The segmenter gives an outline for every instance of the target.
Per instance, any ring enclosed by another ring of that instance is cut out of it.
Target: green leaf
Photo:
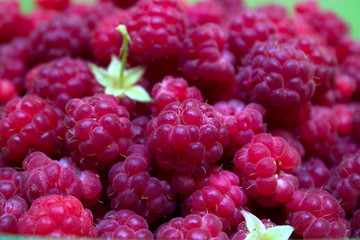
[[[264,240],[288,240],[290,236],[294,230],[294,228],[290,226],[286,225],[282,226],[278,226],[272,227],[266,230],[265,234],[263,234],[261,239]]]
[[[95,65],[90,63],[89,66],[96,79],[98,83],[104,87],[108,87],[113,85],[113,83],[114,79],[112,77],[106,70]]]
[[[119,81],[120,77],[122,64],[119,58],[114,55],[112,55],[110,64],[109,65],[107,69],[107,71],[114,79],[118,79]]]
[[[106,94],[110,94],[121,98],[125,96],[125,90],[123,89],[114,88],[108,87],[110,88],[106,88],[105,91]]]
[[[266,229],[263,223],[254,215],[246,211],[242,210],[241,212],[243,215],[245,219],[247,228],[250,233],[256,233],[256,235],[260,236],[264,234],[266,231]]]
[[[254,231],[253,233],[248,234],[244,240],[259,240],[257,235]]]
[[[151,102],[151,98],[147,92],[144,88],[138,85],[136,85],[128,89],[126,89],[125,93],[130,99],[141,102]]]
[[[142,77],[145,72],[146,69],[145,66],[139,66],[134,68],[126,69],[124,72],[124,88],[126,89],[132,86],[138,82]]]

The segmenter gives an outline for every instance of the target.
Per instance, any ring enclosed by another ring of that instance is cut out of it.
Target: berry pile
[[[0,234],[8,234],[62,238],[143,239],[188,239],[221,240],[266,239],[271,240],[327,238],[344,239],[360,235],[360,42],[352,38],[348,24],[333,12],[322,9],[315,0],[304,1],[294,6],[294,14],[289,14],[285,8],[274,3],[250,9],[240,0],[202,0],[192,3],[185,0],[99,0],[89,3],[67,0],[34,0],[36,8],[31,14],[22,13],[18,0],[2,0],[0,4]]]

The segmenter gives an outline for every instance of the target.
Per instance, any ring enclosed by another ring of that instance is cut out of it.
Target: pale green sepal
[[[114,79],[113,78],[106,70],[99,67],[95,65],[90,63],[89,66],[96,79],[98,83],[104,87],[113,86],[114,82],[113,84]]]
[[[259,236],[263,235],[265,233],[266,229],[263,223],[254,215],[246,211],[242,210],[241,212],[245,219],[247,228],[250,233],[252,233],[254,232]]]
[[[107,69],[107,72],[115,79],[120,80],[120,77],[122,64],[119,58],[114,55],[112,55],[110,64],[109,65]]]
[[[137,83],[141,79],[145,72],[146,68],[145,66],[144,66],[133,67],[135,68],[125,69],[124,72],[124,88],[129,88]]]
[[[244,240],[259,240],[258,237],[255,232],[248,234]]]
[[[110,88],[105,88],[105,92],[106,94],[110,94],[115,96],[121,98],[125,96],[125,91],[124,89],[120,89],[114,88],[108,87]]]
[[[290,236],[294,230],[294,228],[290,226],[286,225],[282,226],[278,226],[272,227],[266,230],[265,234],[263,234],[261,239],[264,240],[288,240]]]
[[[128,89],[126,89],[125,93],[130,99],[141,102],[151,102],[151,98],[147,92],[144,88],[138,85],[136,85]]]

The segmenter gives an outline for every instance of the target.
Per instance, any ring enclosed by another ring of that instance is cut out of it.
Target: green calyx
[[[262,222],[254,215],[246,211],[242,210],[241,212],[245,219],[247,228],[250,233],[249,233],[245,239],[246,240],[288,240],[294,229],[293,227],[287,225],[271,227],[267,229],[266,228]]]
[[[134,67],[134,68],[125,69],[128,51],[128,44],[131,40],[129,35],[124,25],[120,25],[116,28],[123,36],[123,43],[120,52],[121,59],[113,55],[109,66],[105,69],[92,64],[89,65],[91,70],[95,77],[98,83],[105,88],[105,94],[111,94],[117,97],[121,98],[126,96],[135,101],[142,102],[151,102],[151,98],[145,89],[141,85],[136,85],[141,79],[144,73],[146,68],[143,66]]]

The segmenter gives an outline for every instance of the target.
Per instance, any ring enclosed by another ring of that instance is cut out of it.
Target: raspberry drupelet
[[[222,231],[223,227],[221,221],[213,214],[210,213],[203,216],[196,214],[190,214],[183,218],[181,217],[174,218],[167,223],[164,224],[159,227],[156,232],[156,239],[161,240],[183,240],[188,239],[221,240],[227,240],[229,239],[225,232]]]
[[[176,205],[176,195],[169,182],[165,181],[161,181],[155,177],[151,177],[147,171],[150,164],[151,158],[150,153],[144,145],[133,145],[128,150],[125,161],[115,163],[111,168],[108,175],[110,184],[107,190],[108,197],[111,199],[111,205],[113,210],[127,209],[131,210],[145,218],[149,222],[154,222],[162,219],[163,217],[172,215],[174,213]]]
[[[28,209],[28,205],[26,201],[20,196],[13,196],[7,199],[4,196],[0,191],[0,231],[3,235],[3,233],[14,234],[18,233],[18,221],[21,216],[25,213],[26,213]]]
[[[294,148],[290,147],[286,141],[280,137],[274,137],[267,133],[261,133],[254,136],[251,142],[239,150],[234,157],[234,171],[238,176],[241,181],[241,186],[249,197],[252,197],[260,204],[267,207],[277,206],[287,202],[291,199],[293,192],[298,189],[298,179],[294,176],[290,174],[292,170],[300,164],[301,158],[299,154]]]
[[[221,123],[221,119],[217,115],[212,106],[194,99],[188,99],[181,103],[177,102],[170,103],[160,112],[158,116],[149,122],[147,130],[149,138],[148,145],[154,156],[157,164],[160,168],[168,171],[173,170],[181,174],[189,176],[193,175],[204,175],[209,165],[217,162],[221,157],[223,153],[223,147],[227,140],[228,134],[226,126]],[[173,187],[178,188],[177,183]]]
[[[14,196],[19,193],[19,187],[20,183],[23,173],[18,171],[15,169],[11,167],[3,167],[1,168],[0,169],[0,191],[6,199],[8,199]]]
[[[36,4],[42,8],[45,9],[49,9],[61,11],[68,7],[70,4],[70,0],[36,0]]]
[[[15,84],[11,81],[7,79],[1,79],[0,77],[0,105],[2,106],[14,98],[18,96]]]
[[[187,196],[182,206],[182,213],[184,216],[190,213],[195,214],[199,214],[202,216],[211,213],[217,216],[221,220],[224,231],[229,230],[233,227],[235,227],[244,220],[242,214],[240,213],[241,209],[247,202],[247,197],[243,189],[239,187],[240,181],[238,177],[232,172],[223,170],[221,167],[213,166],[209,170],[205,176],[195,178],[195,191]]]
[[[29,210],[22,217],[19,221],[18,226],[19,234],[26,235],[31,235],[58,238],[67,238],[90,237],[97,237],[96,228],[92,225],[93,221],[93,217],[91,213],[88,209],[84,209],[80,201],[72,196],[60,196],[55,194],[53,195],[45,196],[41,197],[34,201]]]
[[[128,149],[132,144],[133,133],[131,123],[129,119],[129,112],[123,106],[119,105],[119,101],[114,95],[99,94],[89,97],[85,97],[81,99],[73,99],[68,102],[65,108],[66,113],[64,123],[66,131],[65,135],[66,143],[72,155],[80,164],[83,168],[88,169],[101,170],[109,167],[117,160],[121,159]]]
[[[125,210],[113,211],[107,212],[104,217],[97,225],[97,233],[99,238],[106,239],[139,239],[150,240],[155,238],[149,228],[148,224],[144,218],[129,210]]]
[[[31,77],[27,79],[27,88],[29,93],[36,94],[46,99],[61,109],[64,109],[67,102],[73,98],[81,98],[85,96],[92,96],[100,87],[97,83],[89,67],[87,62],[79,59],[73,59],[68,57],[64,57],[46,63],[37,68],[32,72]]]
[[[324,238],[328,239],[337,238],[345,238],[350,236],[350,223],[345,219],[343,210],[335,198],[328,192],[324,190],[316,190],[310,191],[307,189],[299,189],[294,194],[291,200],[286,204],[286,208],[291,226],[294,226],[294,232],[305,239]]]
[[[25,97],[14,99],[7,103],[4,110],[5,114],[0,121],[0,144],[2,152],[6,158],[15,161],[20,161],[31,152],[36,151],[41,151],[50,156],[57,154],[62,151],[63,143],[63,137],[62,114],[60,110],[46,103],[44,99],[35,95],[26,95]]]
[[[206,1],[201,1],[197,2],[194,4],[190,4],[186,10],[187,17],[189,20],[189,25],[192,27],[199,25],[202,25],[208,23],[214,23],[219,25],[223,25],[227,23],[229,17],[226,12],[225,10],[219,2],[212,0],[204,0]]]

